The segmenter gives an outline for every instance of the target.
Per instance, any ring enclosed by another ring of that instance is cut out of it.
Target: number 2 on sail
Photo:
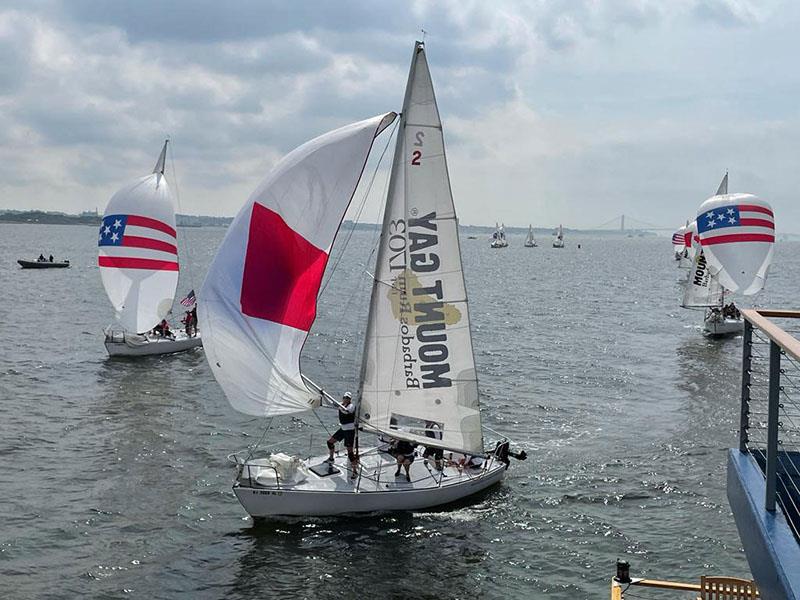
[[[412,153],[411,165],[416,166],[420,166],[420,162],[422,155],[421,150],[414,150]],[[422,147],[423,145],[424,131],[418,131],[415,136],[416,141],[414,144],[415,147]]]

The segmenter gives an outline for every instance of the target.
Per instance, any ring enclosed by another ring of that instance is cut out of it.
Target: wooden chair
[[[754,581],[744,579],[729,577],[711,577],[701,576],[701,591],[698,600],[754,600],[759,597]]]

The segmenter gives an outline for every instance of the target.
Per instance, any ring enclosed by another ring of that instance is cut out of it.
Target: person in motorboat
[[[49,262],[54,262],[54,258],[52,254],[50,255],[49,256]]]
[[[43,254],[40,254],[40,255],[37,260],[39,262],[46,262],[46,260]]]
[[[408,441],[398,439],[393,442],[392,447],[392,453],[395,457],[397,462],[397,469],[395,473],[395,478],[401,475],[401,468],[404,468],[407,482],[411,482],[410,473],[410,467],[415,458],[415,450],[416,444]]]
[[[349,392],[345,392],[342,398],[342,402],[338,410],[338,415],[340,426],[328,440],[327,445],[329,452],[328,462],[332,464],[334,461],[334,452],[336,442],[342,441],[347,451],[349,461],[352,468],[351,478],[355,478],[358,459],[354,451],[356,408],[352,401],[352,394]]]

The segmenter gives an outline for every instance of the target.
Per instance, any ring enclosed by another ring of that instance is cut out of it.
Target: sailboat
[[[679,261],[681,257],[683,251],[684,237],[683,232],[681,227],[672,234],[672,242],[675,260]]]
[[[495,231],[492,236],[492,242],[490,243],[490,247],[495,249],[504,248],[508,247],[508,243],[506,238],[504,224],[500,225],[496,223],[496,227]]]
[[[530,247],[528,248],[537,247],[537,245],[535,241],[533,232],[532,225],[529,225],[529,229],[527,237],[525,242],[524,243],[524,247]]]
[[[443,135],[423,43],[416,42],[400,120],[374,274],[355,413],[357,462],[337,457],[326,463],[327,454],[305,460],[282,453],[236,458],[237,473],[233,491],[247,512],[256,519],[281,515],[320,515],[432,508],[460,500],[500,482],[508,465],[508,442],[487,452],[483,440],[477,380],[455,212],[446,163]],[[207,361],[232,406],[243,413],[267,418],[311,410],[323,404],[342,408],[332,396],[300,372],[300,353],[316,315],[318,291],[338,228],[354,193],[375,138],[398,117],[389,112],[327,133],[297,148],[278,163],[237,215],[212,263],[200,293]],[[409,480],[394,477],[396,462],[377,441],[365,443],[379,436],[421,444],[453,457],[432,469],[423,459],[411,463]]]
[[[139,178],[117,191],[108,202],[99,231],[98,244],[98,263],[104,288],[113,307],[121,330],[112,325],[105,329],[105,346],[110,356],[135,356],[165,354],[183,351],[202,345],[199,333],[191,336],[179,331],[167,336],[150,332],[171,312],[177,288],[179,273],[176,224],[172,197],[164,173],[168,140],[165,142],[152,174]]]
[[[556,231],[556,238],[554,239],[552,244],[553,248],[564,248],[565,246],[563,235],[563,228],[561,224]]]
[[[704,252],[700,249],[694,256],[693,263],[683,287],[683,298],[680,307],[688,309],[701,309],[705,311],[703,328],[705,333],[710,336],[720,336],[729,335],[741,332],[743,328],[743,322],[740,314],[733,304],[725,305],[725,288],[721,285],[717,276],[711,273]]]
[[[749,296],[758,293],[764,286],[772,259],[775,236],[774,214],[769,203],[751,194],[728,193],[728,176],[727,171],[716,193],[699,207],[696,223],[698,235],[712,280],[716,279],[721,290],[719,305],[708,310],[704,320],[704,331],[710,335],[724,335],[741,331],[743,327],[743,321],[733,302],[725,305],[725,291]]]

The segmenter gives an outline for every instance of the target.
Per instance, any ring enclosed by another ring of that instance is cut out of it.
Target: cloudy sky
[[[171,136],[182,212],[232,216],[278,158],[309,138],[346,123],[400,107],[413,42],[425,28],[429,59],[444,123],[453,188],[462,223],[596,226],[617,215],[665,226],[680,225],[715,188],[728,168],[732,190],[753,192],[773,203],[782,231],[800,231],[798,151],[800,144],[800,2],[761,0],[599,0],[355,2],[293,2],[194,0],[117,2],[97,0],[0,2],[0,208],[37,208],[73,212],[100,207],[124,182],[151,170],[164,136]],[[376,217],[376,199],[365,212],[368,221]]]

